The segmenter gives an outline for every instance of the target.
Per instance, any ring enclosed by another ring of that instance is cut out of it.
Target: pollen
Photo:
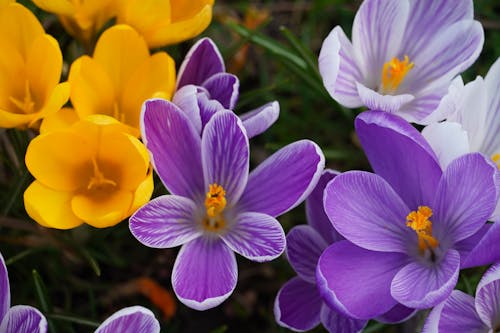
[[[439,244],[436,238],[433,237],[432,232],[432,223],[429,219],[432,215],[432,210],[427,206],[419,206],[417,211],[413,211],[408,214],[406,218],[406,226],[412,228],[417,233],[418,239],[419,250],[423,252],[428,249],[432,249],[436,248]]]
[[[497,153],[495,154],[491,157],[493,161],[497,166],[500,170],[500,153]]]
[[[410,62],[409,58],[406,54],[403,61],[400,61],[396,56],[391,60],[387,62],[383,65],[381,81],[381,88],[382,92],[387,93],[391,93],[395,92],[402,82],[409,71],[414,67],[414,63]]]
[[[214,183],[209,186],[209,190],[206,195],[205,205],[206,209],[207,217],[212,218],[217,217],[223,211],[226,206],[226,199],[225,197],[226,193],[222,186],[221,186],[216,183]]]

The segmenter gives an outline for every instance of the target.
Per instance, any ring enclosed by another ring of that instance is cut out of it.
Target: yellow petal
[[[141,65],[145,60],[149,58],[149,51],[145,41],[135,30],[128,26],[124,25],[116,25],[106,30],[101,36],[97,42],[93,58],[97,62],[103,67],[108,74],[116,91],[121,91],[137,67]]]
[[[40,128],[40,134],[48,133],[49,132],[62,129],[66,129],[70,127],[79,120],[79,118],[74,109],[69,107],[64,107],[58,111],[45,117],[42,122]]]
[[[23,129],[26,128],[27,124],[31,123],[34,118],[38,115],[38,113],[32,114],[22,114],[12,113],[11,111],[0,109],[0,127],[7,128],[19,128]]]
[[[0,6],[8,5],[9,4],[15,2],[15,0],[0,0]]]
[[[172,22],[176,22],[191,19],[195,17],[207,7],[213,8],[214,0],[193,0],[189,1],[183,0],[170,0],[172,10],[171,14],[171,18]]]
[[[118,9],[117,8],[118,14],[117,19],[118,23],[123,23],[131,26],[138,31],[144,31],[150,29],[157,24],[163,22],[170,22],[170,16],[171,8],[170,1],[166,0],[129,0],[127,1],[117,1]]]
[[[71,208],[71,200],[73,196],[73,192],[68,192],[58,191],[48,188],[38,181],[34,181],[26,190],[24,193],[24,203],[26,211],[30,217],[42,226],[60,229],[70,229],[78,226],[84,222],[74,214]]]
[[[132,215],[138,209],[149,201],[152,195],[154,188],[154,186],[152,170],[150,170],[147,177],[143,181],[137,188],[134,195],[134,200],[132,205],[128,213],[128,216]]]
[[[40,111],[36,113],[31,121],[28,125],[35,128],[39,125],[35,123],[35,122],[49,115],[56,113],[68,100],[70,93],[70,86],[68,82],[64,82],[57,85],[52,91],[50,95],[48,100]]]
[[[92,158],[94,155],[94,151],[87,138],[68,131],[56,131],[40,135],[31,141],[27,149],[25,160],[28,169],[36,179],[46,186],[58,191],[73,191],[86,186],[93,172],[92,165]]]
[[[63,15],[73,15],[75,12],[75,7],[72,1],[66,0],[32,0],[35,4],[35,5],[44,10],[54,14]]]
[[[155,54],[142,63],[135,71],[125,86],[121,96],[121,109],[128,124],[134,127],[139,128],[140,113],[143,102],[147,99],[155,97],[156,98],[170,99],[175,87],[175,65],[173,60],[169,55],[164,52],[160,52]]]
[[[87,56],[83,56],[74,61],[71,66],[68,80],[71,85],[71,101],[76,111],[80,118],[93,114],[102,114],[113,115],[115,94],[112,82],[105,68],[100,64]]]
[[[73,212],[80,218],[89,224],[97,228],[102,228],[115,225],[127,217],[133,201],[133,192],[121,190],[105,191],[94,190],[96,191],[89,191],[74,196],[71,204]]]

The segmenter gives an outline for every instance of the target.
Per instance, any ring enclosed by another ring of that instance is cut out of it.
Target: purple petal
[[[258,108],[240,115],[240,119],[242,119],[244,126],[247,132],[247,136],[251,138],[260,134],[267,130],[274,122],[278,119],[280,110],[278,101],[273,101],[262,106]]]
[[[177,91],[173,97],[172,102],[178,106],[188,117],[198,133],[201,134],[202,124],[200,114],[200,108],[198,105],[198,96],[197,98],[198,91],[197,87],[193,85],[186,85],[181,88]]]
[[[355,121],[356,131],[366,154],[374,171],[388,182],[400,196],[411,210],[415,210],[422,205],[429,205],[433,200],[438,183],[442,172],[435,156],[430,146],[417,130],[401,118],[382,111],[367,111],[359,115]]]
[[[403,35],[406,22],[409,12],[409,6],[408,1],[392,0],[367,0],[362,3],[355,17],[353,24],[352,37],[353,47],[361,62],[360,66],[365,77],[365,81],[369,87],[377,87],[380,81],[383,65],[399,53],[399,49]]]
[[[198,109],[199,109],[202,126],[202,130],[209,121],[216,113],[220,111],[225,110],[223,106],[217,100],[209,98],[208,93],[202,88],[198,89],[202,91],[197,94]]]
[[[388,252],[408,252],[409,244],[417,244],[417,238],[416,233],[406,226],[406,217],[410,211],[406,205],[385,180],[376,174],[360,171],[350,171],[339,175],[330,182],[325,189],[324,200],[325,211],[337,231],[347,239],[355,244],[368,250]]]
[[[225,68],[223,59],[217,47],[211,39],[207,38],[203,38],[194,45],[187,54],[178,72],[177,89],[178,89],[187,84],[202,85],[204,81],[217,73],[225,72]]]
[[[356,82],[362,81],[363,77],[357,64],[353,48],[351,43],[340,26],[336,26],[330,33],[324,41],[322,45],[318,61],[319,65],[319,70],[322,77],[325,88],[336,101],[347,107],[353,108],[362,106],[363,104],[359,97],[356,86]]]
[[[160,333],[160,325],[158,321],[150,310],[141,306],[133,306],[131,307],[124,308],[116,312],[104,321],[97,329],[94,333],[135,333],[139,332],[144,333]]]
[[[313,142],[309,140],[301,140],[288,145],[278,151],[268,158],[250,173],[247,186],[242,196],[239,204],[242,211],[250,211],[261,212],[276,217],[295,207],[303,201],[316,185],[324,168],[324,156],[319,147]]]
[[[10,308],[10,288],[8,274],[4,259],[0,252],[0,322]]]
[[[415,261],[411,262],[400,270],[393,279],[391,286],[391,295],[400,303],[411,308],[422,309],[432,307],[443,301],[448,297],[455,286],[457,281],[460,267],[460,257],[457,251],[451,249],[446,252],[445,256],[435,263],[431,264],[425,261]]]
[[[480,332],[488,333],[489,329],[482,321],[476,312],[476,310],[473,297],[458,290],[454,290],[449,298],[444,303],[444,305],[441,310],[440,317],[438,321],[438,328],[439,332],[455,332],[459,333]]]
[[[497,134],[500,133],[500,94],[497,93],[500,91],[500,57],[496,60],[489,70],[485,78],[486,94],[488,97],[488,104],[487,109],[486,122],[484,123],[489,124],[488,129],[483,140],[483,151],[488,154],[493,154],[496,150],[497,154],[500,147],[500,136]]]
[[[235,255],[232,250],[227,247],[222,240],[206,237],[200,237],[184,245],[181,249],[177,257],[173,268],[172,279],[172,283],[174,291],[181,302],[190,307],[197,310],[204,310],[215,307],[220,304],[231,295],[236,285],[238,272]]]
[[[239,93],[239,80],[235,75],[227,73],[217,73],[209,78],[203,83],[203,87],[209,92],[210,98],[218,101],[225,108],[230,110],[234,110],[238,97]]]
[[[435,202],[431,207],[434,211],[434,221],[440,221],[433,224],[433,233],[437,239],[449,241],[453,244],[475,234],[484,224],[491,215],[496,205],[495,167],[486,161],[480,153],[474,153],[465,155],[452,161],[445,171],[437,189]]]
[[[500,261],[500,222],[496,222],[491,224],[485,224],[476,234],[461,241],[456,244],[455,247],[460,253],[461,259],[461,269],[487,265]]]
[[[445,301],[435,306],[429,314],[425,321],[424,326],[422,330],[422,333],[438,333],[439,320],[440,320],[442,308],[444,307]]]
[[[417,94],[413,100],[401,106],[397,114],[409,122],[420,124],[429,124],[432,117],[432,113],[437,109],[442,98],[447,92],[446,86],[434,86],[427,89],[430,91],[424,91]]]
[[[238,214],[235,223],[227,233],[220,236],[229,248],[248,259],[259,262],[269,261],[275,259],[284,252],[286,240],[284,232],[279,222],[274,218],[266,214],[251,212],[246,212]]]
[[[235,204],[239,199],[246,185],[249,171],[249,142],[240,119],[232,112],[226,111],[216,113],[207,125],[203,133],[202,140],[202,159],[206,190],[208,191],[209,185],[216,183],[224,188],[228,206]]]
[[[315,285],[308,283],[297,277],[288,281],[279,291],[276,297],[274,307],[274,314],[278,324],[295,331],[307,331],[317,326],[320,322],[320,313],[323,302]]]
[[[494,265],[484,274],[479,283],[476,290],[475,307],[479,316],[484,323],[491,328],[497,328],[500,324],[500,265],[498,263]]]
[[[323,251],[329,244],[325,242],[324,238],[315,230],[311,227],[307,225],[299,225],[291,229],[287,235],[286,239],[287,245],[286,251],[289,262],[297,274],[304,280],[310,283],[316,283],[316,268],[319,258]]]
[[[142,137],[151,155],[151,159],[156,171],[169,192],[176,195],[193,198],[204,195],[203,174],[201,160],[201,138],[185,114],[173,103],[157,99],[145,101],[141,115],[141,127]]]
[[[30,306],[22,305],[18,305],[13,307],[7,312],[0,325],[0,332],[5,333],[43,333],[47,332],[47,321],[41,312]]]
[[[414,100],[414,96],[410,94],[388,95],[384,95],[377,92],[367,87],[361,83],[356,82],[356,87],[360,98],[365,106],[372,110],[379,110],[391,113],[394,113],[407,104]],[[413,121],[413,118],[408,119]]]
[[[327,169],[325,169],[316,186],[306,200],[306,215],[308,224],[318,232],[328,244],[335,242],[344,238],[334,229],[332,224],[325,212],[323,201],[324,191],[327,183],[333,179],[339,172]]]
[[[393,324],[405,322],[407,320],[417,313],[418,310],[411,308],[409,308],[403,305],[398,303],[390,310],[382,315],[375,318],[378,321],[384,323]]]
[[[319,260],[316,276],[321,295],[328,305],[344,315],[359,319],[369,319],[383,314],[398,303],[390,294],[391,281],[399,270],[407,261],[407,256],[399,253],[369,251],[356,246],[348,241],[340,241],[331,245],[324,251]]]
[[[325,304],[323,304],[320,315],[321,321],[324,327],[331,333],[352,333],[361,332],[368,322],[365,320],[359,320],[350,318],[343,315],[330,308]]]
[[[195,203],[190,199],[178,196],[170,195],[163,195],[152,200],[134,213],[130,219],[130,231],[142,244],[154,248],[169,248],[178,246],[188,242],[200,236],[202,231],[197,227],[195,213],[197,208]]]

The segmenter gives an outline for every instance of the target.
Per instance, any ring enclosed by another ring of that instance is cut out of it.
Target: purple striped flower
[[[156,171],[171,194],[156,198],[138,210],[130,219],[130,231],[141,243],[154,248],[168,248],[183,245],[174,264],[172,282],[175,293],[184,304],[201,311],[220,304],[230,295],[236,286],[237,276],[235,252],[253,261],[266,261],[274,259],[284,251],[285,237],[282,227],[275,218],[302,202],[316,184],[324,167],[324,157],[317,145],[307,140],[298,141],[279,150],[249,174],[249,150],[248,137],[240,119],[233,112],[221,111],[214,115],[206,125],[201,137],[184,112],[172,103],[161,100],[151,100],[145,102],[142,114],[142,136],[150,153]]]
[[[172,101],[188,114],[196,130],[200,133],[210,119],[216,112],[224,110],[234,110],[239,94],[239,80],[235,75],[225,72],[225,65],[219,50],[210,38],[202,38],[189,51],[179,69],[176,92]],[[277,101],[273,101],[253,110],[240,115],[249,139],[265,131],[279,118],[279,105]]]
[[[355,126],[361,143],[375,173],[356,171],[343,173],[330,182],[325,190],[324,203],[326,213],[336,229],[347,240],[334,243],[325,250],[319,260],[317,274],[317,281],[323,297],[329,305],[343,313],[359,319],[368,319],[384,313],[399,303],[409,308],[422,309],[435,306],[449,296],[456,284],[460,268],[465,266],[471,252],[470,241],[475,241],[483,229],[496,204],[496,187],[495,180],[496,166],[479,153],[471,153],[454,160],[442,171],[432,150],[420,133],[400,117],[381,111],[367,111],[356,117]]]
[[[43,314],[31,306],[21,305],[10,307],[10,288],[7,270],[3,257],[0,252],[0,332],[5,333],[43,333],[47,332],[47,322]]]
[[[319,67],[325,87],[337,102],[347,107],[355,107],[366,106],[370,109],[396,112],[408,121],[419,122],[435,109],[454,77],[469,67],[476,59],[481,51],[484,39],[483,30],[479,22],[473,20],[473,4],[471,0],[365,0],[359,9],[353,23],[351,43],[340,26],[335,27],[324,41],[319,58]]]
[[[360,332],[367,323],[363,320],[357,320],[349,318],[328,307],[323,301],[316,285],[315,275],[317,262],[322,252],[330,244],[344,238],[334,230],[323,210],[323,191],[327,183],[338,174],[330,170],[325,170],[316,187],[306,200],[306,212],[308,224],[294,227],[287,235],[287,247],[286,251],[289,262],[298,275],[287,282],[279,291],[274,304],[274,312],[276,320],[280,325],[296,331],[306,331],[312,329],[321,322],[329,332],[344,333]]]
[[[131,307],[124,308],[116,312],[104,321],[97,329],[94,333],[160,333],[160,326],[158,321],[150,310],[141,306],[133,306]]]
[[[450,332],[459,333],[477,333],[500,332],[500,263],[493,266],[484,274],[477,287],[475,298],[461,291],[454,290],[448,299],[434,308],[428,317],[422,333],[446,333]]]

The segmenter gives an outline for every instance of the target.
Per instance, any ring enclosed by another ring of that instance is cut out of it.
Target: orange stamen
[[[418,237],[418,243],[420,251],[423,252],[428,249],[432,249],[436,248],[439,244],[438,240],[433,237],[432,232],[432,223],[429,219],[432,215],[432,210],[427,206],[419,206],[417,211],[413,211],[408,214],[406,218],[406,225],[411,228],[417,233]]]
[[[381,81],[381,88],[382,92],[387,93],[392,93],[396,91],[409,71],[414,67],[414,63],[409,61],[409,58],[406,54],[403,61],[401,61],[395,57],[391,60],[387,62],[383,65]]]

